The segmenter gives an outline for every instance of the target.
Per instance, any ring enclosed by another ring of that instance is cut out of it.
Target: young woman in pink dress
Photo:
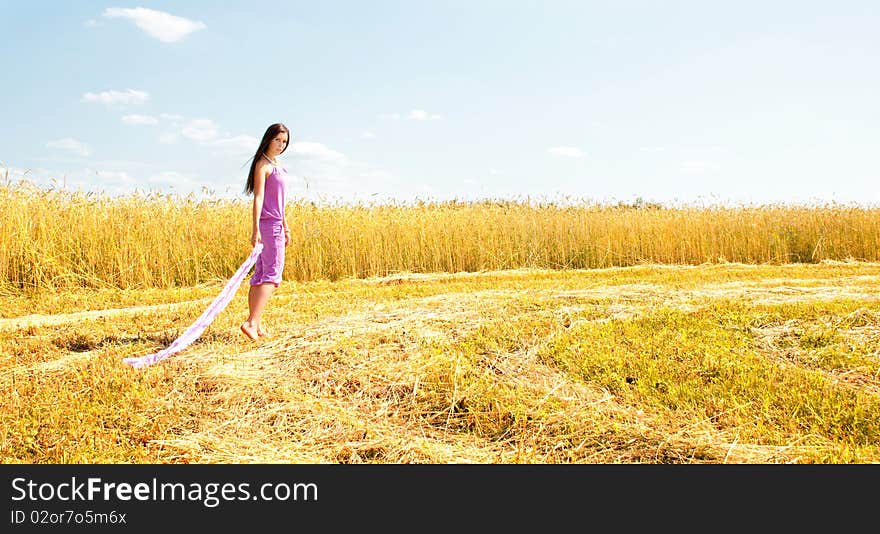
[[[246,194],[253,194],[251,247],[263,242],[263,249],[256,261],[248,295],[249,316],[239,329],[253,341],[268,333],[261,325],[260,319],[270,297],[280,284],[284,267],[285,247],[290,241],[291,234],[285,218],[286,186],[286,169],[278,165],[277,157],[287,149],[289,142],[289,130],[284,124],[276,123],[268,127],[253,158],[245,188]]]

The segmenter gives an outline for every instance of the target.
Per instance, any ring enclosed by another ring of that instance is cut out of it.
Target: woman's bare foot
[[[270,335],[269,331],[265,329],[261,326],[259,326],[257,330],[258,336],[263,337],[271,336]]]
[[[253,341],[257,341],[259,335],[258,333],[258,329],[249,324],[246,322],[240,326],[241,331],[249,338]]]

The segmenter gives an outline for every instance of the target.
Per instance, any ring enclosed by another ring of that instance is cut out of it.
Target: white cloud
[[[26,169],[15,167],[6,167],[0,164],[0,179],[19,180],[38,181],[45,178],[50,174],[48,170],[40,168],[32,169]]]
[[[584,155],[582,150],[575,147],[561,146],[552,147],[547,150],[548,153],[556,155],[565,157],[580,158]]]
[[[214,147],[222,151],[217,154],[230,152],[234,155],[253,154],[259,144],[259,138],[247,135],[238,135],[234,136],[222,130],[220,126],[212,120],[206,118],[188,119],[180,115],[163,113],[158,116],[161,121],[167,121],[171,123],[171,128],[159,136],[159,142],[166,144],[175,144],[181,137],[195,142],[203,146]]]
[[[85,144],[73,138],[64,138],[62,139],[49,141],[46,145],[49,148],[65,150],[73,152],[81,156],[89,156],[91,153],[91,149]]]
[[[686,160],[682,162],[681,167],[684,172],[691,174],[701,174],[718,170],[718,165],[712,162],[703,160]]]
[[[310,142],[296,142],[290,145],[290,152],[294,155],[306,159],[314,159],[328,161],[337,161],[344,160],[345,156],[339,152],[335,151],[320,143]]]
[[[154,184],[163,184],[178,188],[179,189],[184,189],[195,184],[195,180],[193,177],[174,171],[164,171],[149,177],[147,181]]]
[[[100,177],[115,182],[131,183],[135,181],[127,172],[121,171],[96,171],[95,174]]]
[[[129,89],[123,92],[114,90],[97,93],[87,92],[82,95],[82,101],[87,102],[97,102],[112,106],[117,105],[142,104],[149,99],[149,94],[143,91]]]
[[[362,178],[381,180],[385,180],[388,179],[393,178],[393,174],[389,172],[385,171],[370,171],[368,172],[364,172],[359,175]]]
[[[218,126],[211,119],[196,119],[188,122],[180,132],[183,136],[201,143],[205,143],[214,140],[219,134]]]
[[[439,119],[441,115],[433,114],[429,114],[427,111],[419,109],[410,111],[408,118],[414,120],[432,120]]]
[[[97,25],[97,21],[96,21],[93,19],[89,19],[84,23],[85,27],[89,27],[89,28],[98,26]]]
[[[368,131],[364,131],[361,135],[361,138],[366,139],[375,139],[376,135],[373,133]]]
[[[42,168],[30,169],[11,169],[10,179],[24,179],[41,187],[47,187],[55,189],[90,191],[109,193],[124,193],[130,190],[130,185],[135,182],[127,172],[105,171],[97,171],[91,168],[74,169],[69,166],[63,171],[51,170]],[[131,162],[120,161],[108,163],[113,165],[126,164]],[[0,169],[0,179],[4,176]],[[105,162],[94,162],[103,165]]]
[[[163,42],[175,42],[195,31],[206,28],[203,22],[191,20],[164,12],[141,7],[133,8],[114,8],[106,8],[102,16],[110,18],[126,18],[131,20],[141,29],[149,35]]]
[[[503,171],[494,168],[490,168],[489,171],[490,175],[498,175],[503,173]]]
[[[156,125],[160,121],[155,117],[142,115],[132,114],[123,116],[121,120],[124,124],[135,125]]]
[[[399,113],[394,113],[390,114],[380,114],[379,117],[380,119],[384,119],[399,120],[401,117]]]
[[[259,141],[256,137],[245,135],[238,135],[240,136],[229,137],[218,139],[212,142],[211,145],[235,153],[242,153],[253,154],[259,146]]]

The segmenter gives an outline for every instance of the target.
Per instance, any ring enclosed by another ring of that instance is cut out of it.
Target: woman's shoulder
[[[257,162],[255,170],[264,176],[268,176],[273,171],[274,165],[264,159],[261,158],[261,160]]]

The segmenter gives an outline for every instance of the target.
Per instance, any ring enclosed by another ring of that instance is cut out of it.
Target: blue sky
[[[0,85],[0,161],[10,175],[60,187],[123,194],[141,190],[242,198],[248,160],[267,125],[283,121],[292,131],[291,146],[283,157],[295,194],[315,201],[360,202],[491,198],[578,199],[600,202],[644,200],[666,203],[877,203],[880,199],[880,3],[873,1],[683,1],[442,0],[153,2],[0,1],[2,81]]]

